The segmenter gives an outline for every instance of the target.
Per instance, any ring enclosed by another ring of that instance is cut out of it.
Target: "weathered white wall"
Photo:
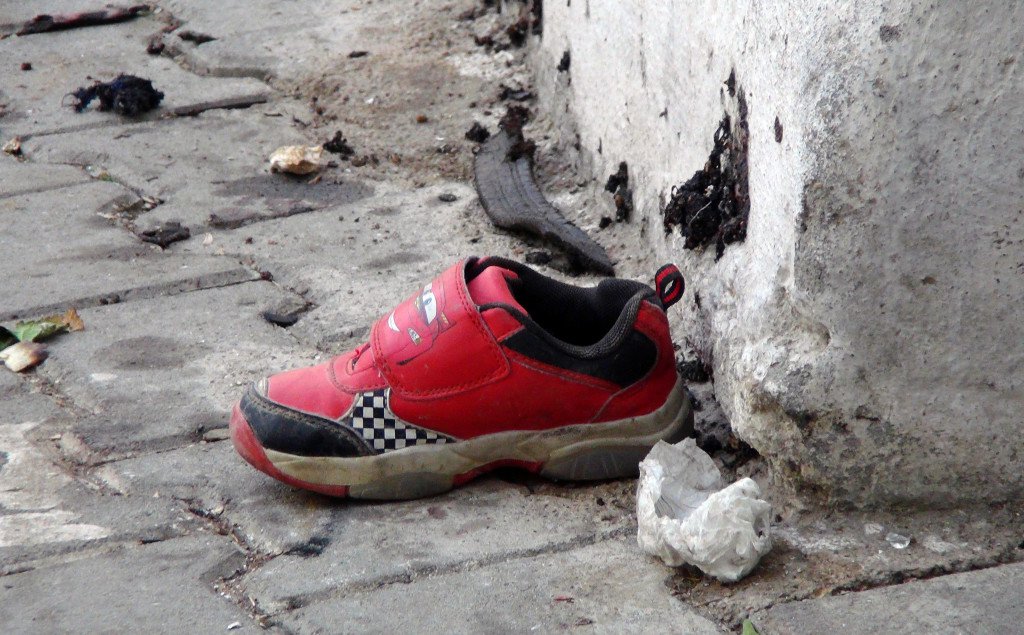
[[[639,222],[646,216],[651,247],[682,265],[690,287],[678,330],[714,359],[716,394],[737,432],[769,459],[776,482],[805,496],[860,505],[906,503],[930,505],[1020,497],[1024,492],[1024,64],[1024,2],[807,1],[800,3],[737,1],[547,0],[536,71],[546,108],[568,113],[596,175],[608,175],[622,159],[629,163]],[[731,246],[716,264],[713,252],[685,251],[680,236],[663,236],[660,211],[671,190],[704,164],[728,99],[722,84],[733,69],[749,105],[751,209],[747,242]],[[566,49],[571,50],[571,81],[554,70]],[[776,116],[784,129],[782,143],[775,141]]]

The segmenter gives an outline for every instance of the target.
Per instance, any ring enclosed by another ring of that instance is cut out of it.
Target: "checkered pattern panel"
[[[376,451],[383,452],[396,450],[415,445],[448,443],[455,441],[446,436],[402,422],[391,411],[388,404],[388,392],[384,390],[360,393],[357,397],[347,424],[359,433]]]

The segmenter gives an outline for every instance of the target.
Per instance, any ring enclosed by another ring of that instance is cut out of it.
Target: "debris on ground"
[[[541,33],[542,25],[542,5],[541,0],[527,0],[520,9],[519,14],[515,22],[508,26],[505,31],[510,43],[514,46],[520,47],[525,44],[527,36],[531,33],[538,35]]]
[[[498,132],[482,145],[474,160],[475,183],[484,209],[496,226],[506,229],[521,231],[545,238],[565,250],[576,267],[610,275],[614,274],[614,266],[604,249],[584,232],[569,221],[545,199],[532,178],[532,157],[535,145],[523,137],[522,126],[528,116],[528,110],[512,105],[503,119]]]
[[[16,136],[11,139],[2,146],[2,151],[7,154],[17,157],[23,157],[23,152],[21,146],[22,141],[21,137]]]
[[[912,538],[895,532],[890,532],[885,536],[885,540],[895,549],[899,550],[906,549],[912,543]]]
[[[299,320],[299,313],[280,313],[268,310],[261,312],[262,318],[274,326],[278,326],[284,329],[294,326]]]
[[[605,190],[613,194],[616,208],[616,222],[629,221],[633,210],[633,194],[629,186],[628,164],[624,161],[619,164],[617,172],[609,176],[605,186]]]
[[[151,55],[158,55],[162,54],[166,47],[162,33],[159,33],[152,36],[148,41],[146,49],[146,52]]]
[[[153,229],[141,232],[138,235],[141,240],[145,242],[155,244],[165,249],[172,243],[188,239],[191,236],[189,228],[184,226],[177,222],[173,221],[169,221]]]
[[[31,62],[24,62],[20,64],[20,70],[23,71],[29,71],[33,70],[33,66]]]
[[[514,88],[504,84],[499,84],[499,88],[498,99],[502,101],[527,101],[533,99],[535,96],[533,92],[524,88]]]
[[[296,300],[288,300],[273,308],[268,309],[261,312],[261,317],[268,322],[277,326],[284,328],[288,328],[297,323],[300,318],[311,307],[308,303]]]
[[[349,144],[342,132],[339,129],[330,140],[322,144],[323,149],[331,153],[340,155],[344,159],[351,157],[355,153],[353,148]]]
[[[454,202],[458,200],[458,196],[453,193],[449,192],[442,192],[438,197],[439,201],[443,202],[448,203]]]
[[[193,104],[175,107],[163,116],[168,117],[193,117],[210,110],[224,109],[228,110],[249,108],[254,105],[266,103],[269,98],[265,93],[200,102]]]
[[[610,217],[606,216],[602,216],[599,221],[599,229],[605,229],[614,223],[614,220]]]
[[[473,125],[470,128],[465,134],[465,138],[476,143],[484,143],[490,136],[489,130],[478,122],[474,121]]]
[[[9,369],[15,372],[26,370],[43,362],[48,354],[45,346],[39,342],[61,333],[84,330],[84,324],[74,307],[62,314],[58,314],[34,320],[21,321],[10,328],[0,327],[0,358]]]
[[[542,250],[534,251],[526,253],[525,258],[524,257],[526,263],[536,265],[546,265],[550,263],[553,258],[550,252]]]
[[[19,342],[0,350],[0,360],[2,360],[8,369],[14,372],[21,372],[36,366],[44,361],[48,355],[45,345],[29,342]]]
[[[374,166],[380,165],[380,160],[374,153],[369,155],[364,155],[355,157],[350,160],[353,167],[362,167],[371,164]]]
[[[557,72],[567,72],[570,70],[571,60],[571,55],[569,50],[565,50],[563,54],[557,67]]]
[[[94,99],[100,99],[99,111],[113,111],[124,116],[134,116],[156,108],[165,94],[155,89],[150,80],[130,75],[122,74],[108,83],[96,82],[92,86],[78,88],[72,95],[76,101],[73,105],[75,112],[82,113]]]
[[[271,172],[275,173],[280,172],[297,175],[307,175],[319,171],[323,166],[321,162],[324,146],[311,146],[296,145],[292,146],[283,146],[275,150],[269,158]]]
[[[638,543],[642,550],[663,560],[669,566],[691,565],[724,582],[735,582],[748,574],[771,548],[770,526],[771,505],[762,499],[757,483],[747,477],[725,487],[720,471],[710,456],[698,448],[692,437],[674,445],[659,441],[640,465],[640,477],[637,495]]]
[[[695,249],[712,244],[716,244],[716,260],[722,257],[726,245],[745,240],[750,204],[748,185],[747,151],[748,139],[745,102],[740,94],[740,117],[734,127],[728,114],[721,122],[714,136],[714,147],[704,167],[683,184],[673,188],[671,198],[664,211],[664,225],[667,234],[677,225],[685,239],[684,248]]]
[[[365,57],[369,55],[369,52],[364,50],[353,50],[348,55],[349,58],[353,59]]]
[[[117,23],[127,21],[148,13],[151,8],[147,5],[137,5],[129,7],[109,7],[102,10],[63,14],[42,14],[36,16],[24,24],[15,34],[19,36]]]
[[[691,360],[682,360],[677,362],[677,369],[683,379],[690,383],[695,383],[699,384],[708,382],[712,379],[713,371],[709,363],[698,358]]]
[[[183,30],[178,32],[178,36],[181,40],[191,42],[198,46],[211,41],[218,39],[207,34],[190,30]]]
[[[507,162],[515,162],[521,159],[526,159],[531,166],[537,148],[536,143],[525,138],[522,132],[522,128],[531,116],[529,110],[521,106],[509,106],[505,115],[499,123],[499,127],[510,137],[511,142],[505,156]]]

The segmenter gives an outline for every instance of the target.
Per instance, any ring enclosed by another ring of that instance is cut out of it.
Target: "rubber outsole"
[[[585,481],[637,476],[639,463],[658,440],[676,442],[693,434],[693,414],[685,388],[680,379],[666,401],[658,410],[646,415],[611,422],[574,425],[543,431],[511,431],[449,444],[415,446],[370,457],[305,457],[278,452],[262,447],[237,404],[233,410],[230,425],[232,442],[240,455],[255,468],[286,484],[332,496],[377,500],[406,500],[440,494],[494,469],[513,466],[554,480]]]

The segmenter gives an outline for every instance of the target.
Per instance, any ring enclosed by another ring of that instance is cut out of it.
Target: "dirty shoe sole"
[[[646,415],[609,422],[566,426],[544,431],[508,431],[450,444],[418,445],[378,455],[351,458],[298,456],[263,448],[236,404],[230,422],[232,440],[239,454],[257,469],[287,484],[329,495],[364,499],[395,500],[420,498],[445,492],[483,473],[501,467],[516,466],[555,480],[599,480],[637,475],[639,463],[658,440],[675,442],[693,433],[693,415],[684,385],[679,379],[662,408]]]

